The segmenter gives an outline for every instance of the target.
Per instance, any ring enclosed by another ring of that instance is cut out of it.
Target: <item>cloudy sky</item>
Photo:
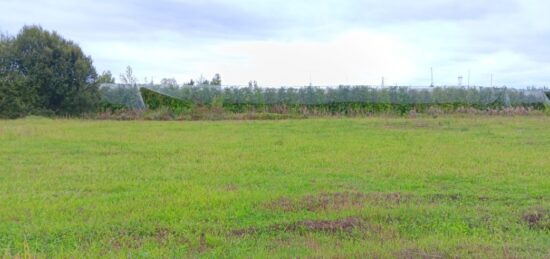
[[[80,44],[86,54],[91,55],[98,71],[109,70],[118,75],[130,64],[140,81],[172,77],[181,82],[204,75],[210,79],[214,73],[221,73],[224,85],[244,85],[251,80],[257,80],[260,85],[276,86],[322,85],[355,84],[379,85],[383,76],[387,86],[392,84],[421,86],[430,84],[430,66],[434,69],[435,84],[440,85],[456,85],[458,75],[464,76],[463,85],[467,84],[469,73],[471,85],[490,85],[493,73],[494,84],[518,87],[550,85],[550,0],[480,0],[476,1],[454,0],[397,0],[391,1],[369,0],[295,0],[291,1],[209,0],[106,1],[102,0],[57,1],[51,0],[0,0],[0,32],[16,34],[23,25],[39,24],[46,29],[58,31],[62,35]]]

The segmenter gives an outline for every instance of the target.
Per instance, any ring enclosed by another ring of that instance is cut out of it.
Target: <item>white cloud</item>
[[[30,1],[0,0],[0,31],[15,34],[24,24],[40,24],[48,30],[54,30],[81,45],[86,53],[92,56],[99,71],[109,69],[115,74],[123,72],[126,65],[132,65],[139,78],[176,77],[179,81],[203,75],[210,78],[214,73],[221,73],[225,84],[245,84],[250,79],[269,85],[306,85],[311,75],[312,83],[321,85],[352,84],[379,84],[381,76],[386,76],[386,84],[428,85],[430,66],[436,71],[436,83],[445,85],[456,84],[458,74],[465,76],[469,68],[472,72],[472,82],[489,85],[491,73],[495,74],[496,83],[509,86],[550,85],[550,18],[545,14],[550,8],[550,2],[543,0],[484,0],[475,2],[455,0],[382,1],[372,0],[304,0],[288,1],[216,0],[192,1],[188,0],[126,1],[83,0],[78,2],[56,0]]]
[[[362,30],[344,33],[332,40],[324,42],[303,40],[284,42],[273,41],[263,42],[240,42],[225,44],[218,47],[219,53],[226,53],[227,62],[206,63],[202,64],[202,70],[214,67],[224,75],[226,82],[232,84],[247,83],[241,78],[256,79],[263,85],[299,85],[303,86],[308,84],[311,77],[313,84],[329,85],[348,84],[379,84],[382,76],[384,76],[393,82],[405,83],[405,80],[415,73],[413,58],[411,54],[413,50],[405,44],[389,36],[374,32]]]

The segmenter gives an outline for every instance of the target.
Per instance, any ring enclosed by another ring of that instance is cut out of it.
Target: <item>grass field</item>
[[[268,121],[177,122],[54,120],[35,118],[0,122],[0,256],[77,257],[179,257],[183,256],[266,257],[402,257],[407,258],[488,257],[550,258],[550,117],[533,116],[529,117],[455,117],[407,119],[401,118],[327,119]]]

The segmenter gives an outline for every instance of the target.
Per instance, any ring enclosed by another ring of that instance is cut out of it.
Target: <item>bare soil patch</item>
[[[523,221],[529,225],[529,227],[533,229],[550,230],[550,209],[546,209],[541,207],[536,207],[532,209],[531,209],[523,214],[522,219]]]
[[[409,200],[410,196],[408,195],[397,192],[383,193],[369,193],[367,194],[359,192],[339,192],[335,193],[322,193],[314,195],[308,195],[296,200],[284,197],[266,204],[265,207],[272,210],[280,210],[288,212],[304,210],[316,212],[323,211],[348,209],[361,208],[367,203],[373,203],[386,205],[397,204]]]
[[[238,229],[231,232],[232,235],[241,236],[252,234],[275,232],[321,232],[334,234],[335,233],[350,233],[356,229],[365,229],[369,226],[362,219],[355,217],[349,217],[345,218],[332,220],[307,220],[284,224],[278,224],[263,228],[258,228],[254,227],[242,229]]]

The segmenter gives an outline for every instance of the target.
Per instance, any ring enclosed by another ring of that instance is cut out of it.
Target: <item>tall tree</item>
[[[23,84],[24,80],[23,74],[17,69],[17,65],[15,55],[13,48],[14,38],[7,35],[0,35],[0,118],[15,118],[23,116],[30,110],[29,107],[32,104],[34,97],[30,88]]]
[[[93,110],[96,106],[100,99],[97,81],[97,74],[90,57],[85,55],[77,44],[62,37],[57,33],[47,31],[38,26],[25,26],[16,37],[2,37],[0,52],[0,73],[2,89],[10,88],[12,90],[3,90],[3,99],[17,98],[19,105],[13,107],[22,107],[24,114],[37,111],[46,111],[58,114],[77,114]]]

